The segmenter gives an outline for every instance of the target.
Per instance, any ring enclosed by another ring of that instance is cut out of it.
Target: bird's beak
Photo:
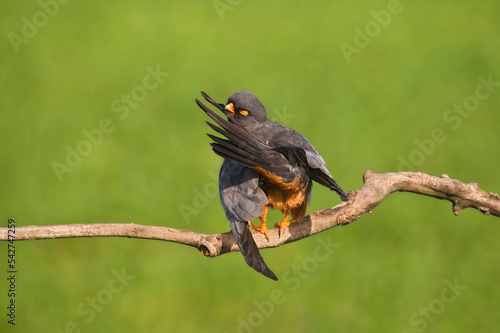
[[[231,112],[235,117],[234,105],[233,103],[229,103],[225,106],[225,110]]]

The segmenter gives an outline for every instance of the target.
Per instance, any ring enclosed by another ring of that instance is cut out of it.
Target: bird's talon
[[[284,228],[283,230],[279,225],[280,224],[277,224],[279,228],[279,238],[281,238],[283,234],[284,230],[283,232]]]
[[[270,240],[270,236],[267,228],[266,223],[262,222],[260,226],[258,227],[254,226],[252,222],[249,221],[249,226],[253,229],[258,231],[262,233],[269,242]]]
[[[279,237],[281,238],[282,234],[283,236],[284,230],[293,222],[291,221],[287,221],[288,219],[288,214],[283,221],[280,222],[275,224],[276,225],[274,226],[279,228]]]

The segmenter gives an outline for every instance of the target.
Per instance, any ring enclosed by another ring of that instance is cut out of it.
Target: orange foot
[[[275,227],[279,227],[279,237],[281,237],[284,231],[292,222],[292,220],[288,221],[288,218],[290,214],[288,211],[285,216],[281,222],[275,224]]]
[[[254,226],[252,222],[249,221],[249,226],[253,229],[258,231],[264,234],[267,240],[269,241],[270,239],[269,233],[266,225],[265,221],[262,221],[261,225],[258,227]]]
[[[263,215],[262,215],[259,217],[262,222],[260,226],[261,227],[255,227],[250,221],[248,222],[250,227],[264,234],[267,240],[270,241],[270,238],[268,230],[266,224],[267,215],[269,210],[269,205],[265,205],[261,208],[263,208]]]

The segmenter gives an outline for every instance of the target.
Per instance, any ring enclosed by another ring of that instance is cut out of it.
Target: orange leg
[[[261,221],[261,225],[259,227],[255,227],[250,221],[248,222],[250,227],[264,234],[267,240],[269,241],[270,239],[269,233],[267,228],[266,223],[267,215],[269,210],[269,206],[268,205],[264,205],[263,208],[264,212],[262,216],[259,217]]]
[[[288,219],[290,214],[289,210],[288,212],[286,212],[285,216],[281,222],[275,224],[275,227],[279,227],[279,237],[281,237],[283,233],[284,229],[286,229],[292,222],[292,220],[288,221]]]

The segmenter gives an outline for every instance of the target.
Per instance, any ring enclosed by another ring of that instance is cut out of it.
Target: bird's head
[[[229,98],[227,103],[224,108],[224,113],[230,118],[234,117],[236,121],[243,125],[265,122],[267,119],[267,113],[265,108],[255,95],[248,91],[244,90],[232,94]]]

